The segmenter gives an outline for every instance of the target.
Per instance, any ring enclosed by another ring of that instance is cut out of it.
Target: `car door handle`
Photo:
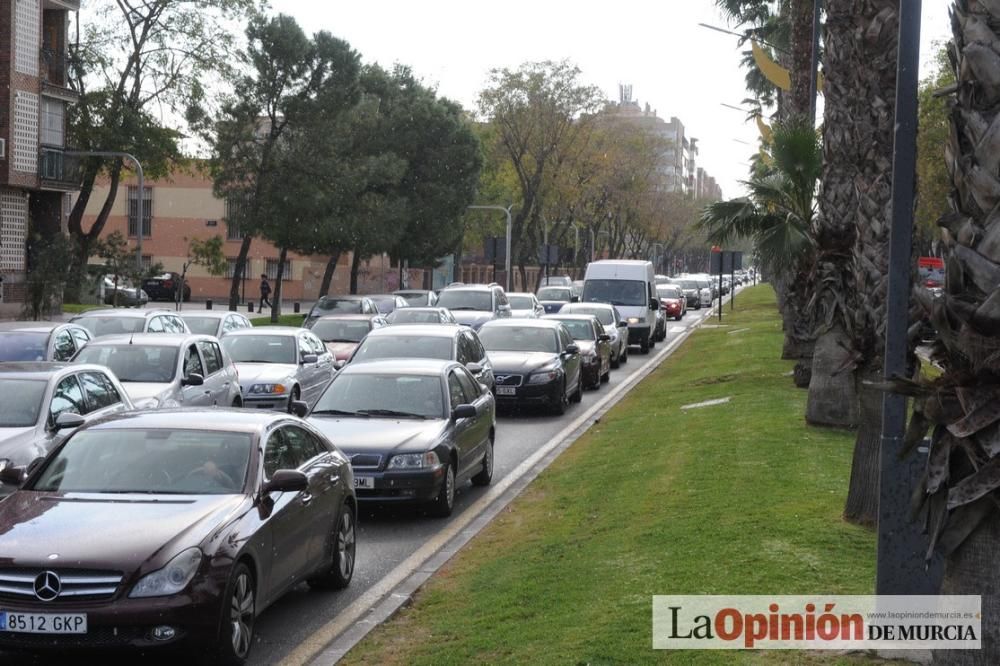
[[[339,482],[340,476],[336,474],[330,474],[327,478],[329,479],[328,480],[331,484],[335,484]]]
[[[300,500],[303,505],[307,505],[311,503],[314,497],[308,492],[302,494]]]

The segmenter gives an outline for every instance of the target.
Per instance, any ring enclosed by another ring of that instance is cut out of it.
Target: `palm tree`
[[[1000,200],[1000,138],[990,129],[1000,116],[999,63],[987,40],[999,40],[1000,8],[992,3],[976,3],[975,14],[967,1],[959,0],[952,9],[953,43],[949,45],[949,60],[957,82],[949,90],[951,134],[943,148],[952,188],[948,211],[942,219],[947,271],[945,295],[933,301],[920,291],[920,301],[938,330],[932,354],[945,371],[928,385],[910,387],[917,397],[906,441],[916,445],[928,430],[932,432],[928,463],[917,499],[926,509],[932,546],[945,555],[945,572],[941,594],[981,594],[983,626],[981,651],[944,651],[935,654],[935,662],[970,664],[1000,663],[1000,567],[996,567],[996,554],[1000,549],[1000,475],[1000,430],[997,407],[1000,384],[1000,218],[994,213]]]
[[[803,124],[797,122],[775,126],[773,136],[770,164],[759,163],[751,179],[742,183],[750,191],[747,197],[710,204],[704,210],[698,226],[706,232],[711,243],[723,245],[739,238],[752,240],[763,269],[772,275],[783,319],[785,333],[784,358],[800,358],[802,345],[807,345],[811,335],[806,304],[810,295],[803,277],[811,272],[815,246],[810,232],[815,212],[814,193],[821,166],[820,149],[815,131]]]

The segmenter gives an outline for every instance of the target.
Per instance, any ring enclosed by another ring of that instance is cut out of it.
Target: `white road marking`
[[[683,410],[693,409],[716,405],[728,403],[731,399],[731,397],[724,397],[726,398],[715,399],[692,404],[681,406],[680,409]]]

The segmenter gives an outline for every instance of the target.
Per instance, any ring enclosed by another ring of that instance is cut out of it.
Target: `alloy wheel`
[[[353,515],[350,510],[345,507],[341,518],[337,536],[338,562],[342,578],[349,580],[352,576],[355,561],[356,541],[355,526]]]
[[[230,607],[230,621],[232,632],[231,636],[233,652],[240,658],[245,658],[250,650],[253,631],[255,604],[253,585],[249,575],[246,571],[241,571],[234,585]]]

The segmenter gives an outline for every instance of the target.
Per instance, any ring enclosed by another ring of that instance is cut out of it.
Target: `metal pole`
[[[888,379],[907,376],[907,339],[916,156],[917,104],[921,0],[911,0],[900,4],[892,189],[892,223],[890,235],[884,377]],[[933,594],[937,592],[936,577],[925,569],[926,539],[919,535],[915,524],[909,520],[911,488],[915,477],[912,471],[914,461],[899,460],[905,426],[907,400],[901,395],[886,392],[883,398],[880,461],[876,594]]]
[[[814,0],[813,33],[812,56],[812,63],[810,75],[810,126],[815,127],[816,119],[818,89],[818,76],[821,29],[821,15],[823,3],[822,0]]]
[[[506,277],[505,282],[505,291],[511,291],[511,254],[512,232],[512,218],[511,211],[514,205],[512,204],[506,207],[496,205],[475,205],[467,206],[467,209],[486,210],[494,210],[503,211],[506,216],[506,245],[505,268]]]

